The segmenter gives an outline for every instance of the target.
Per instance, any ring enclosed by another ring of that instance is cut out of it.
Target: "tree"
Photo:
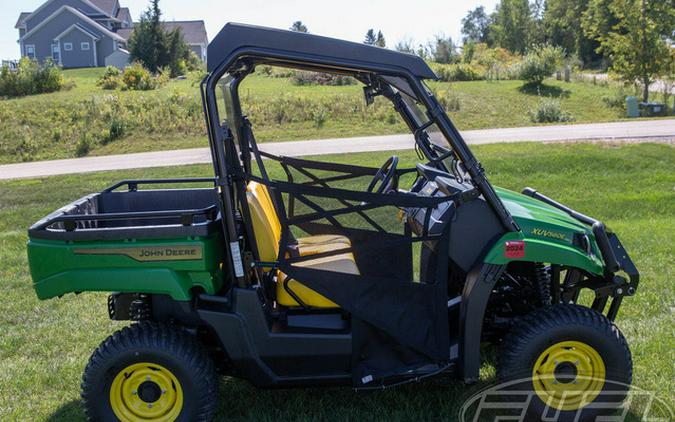
[[[413,43],[413,41],[409,38],[404,38],[398,41],[394,48],[397,51],[406,53],[411,54],[416,54],[415,49]]]
[[[190,59],[191,51],[185,40],[181,28],[177,28],[167,34],[167,51],[169,58],[168,66],[169,66],[172,77],[183,75],[187,72]]]
[[[382,32],[378,30],[376,34],[374,29],[370,28],[366,33],[364,40],[364,44],[377,46],[380,47],[386,47],[386,41]]]
[[[582,25],[587,36],[594,38],[600,43],[599,51],[609,56],[612,62],[610,72],[617,75],[626,82],[641,82],[643,89],[643,101],[649,101],[649,85],[660,75],[666,72],[673,53],[668,40],[675,33],[675,8],[672,0],[591,0],[583,19]]]
[[[376,40],[374,44],[375,45],[379,47],[385,48],[386,46],[386,41],[382,32],[378,30],[377,36]]]
[[[524,53],[527,49],[531,42],[531,35],[534,31],[535,22],[532,13],[528,0],[501,0],[492,18],[493,23],[490,28],[490,34],[493,38],[496,44],[513,52]]]
[[[374,29],[370,28],[366,33],[364,40],[364,44],[373,45],[374,45],[377,40]]]
[[[469,12],[462,20],[462,27],[461,32],[463,36],[463,43],[472,42],[487,42],[490,26],[490,17],[487,15],[483,6],[479,6]]]
[[[563,60],[564,53],[561,47],[546,45],[536,45],[528,51],[520,64],[519,75],[521,79],[525,80],[527,85],[541,86],[545,78],[550,76],[561,64]]]
[[[303,22],[299,20],[294,22],[293,23],[289,29],[292,31],[297,32],[307,33],[309,32],[307,26],[302,23]]]
[[[452,38],[441,35],[436,35],[434,41],[429,44],[429,51],[433,61],[440,63],[454,63],[458,62],[460,57],[455,48]]]
[[[543,30],[546,34],[546,38],[551,44],[560,46],[569,54],[575,54],[586,64],[596,62],[603,57],[595,51],[599,47],[599,43],[585,34],[582,27],[582,18],[588,7],[588,0],[547,0],[543,18]]]
[[[154,73],[165,67],[170,69],[170,76],[174,77],[184,74],[191,62],[191,52],[179,28],[172,31],[167,31],[161,19],[161,11],[159,7],[159,0],[152,0],[150,6],[142,15],[139,23],[134,30],[129,40],[130,60],[139,62],[145,67]]]
[[[153,72],[157,72],[159,68],[168,64],[168,54],[166,50],[167,38],[166,33],[161,24],[161,11],[159,8],[159,0],[152,0],[151,4],[147,10],[143,12],[138,25],[133,32],[130,38],[129,43],[131,60],[140,62],[147,68]]]

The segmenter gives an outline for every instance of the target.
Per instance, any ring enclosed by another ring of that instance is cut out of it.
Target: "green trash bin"
[[[632,118],[640,117],[640,112],[639,108],[638,99],[634,96],[627,96],[626,99],[626,103],[627,117]]]

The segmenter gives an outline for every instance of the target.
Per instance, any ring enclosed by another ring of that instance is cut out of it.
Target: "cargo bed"
[[[98,193],[90,194],[50,214],[36,223],[29,229],[28,258],[35,289],[41,299],[57,296],[70,292],[93,291],[130,291],[169,295],[175,300],[190,300],[195,286],[212,295],[221,288],[224,247],[217,195],[213,179],[172,179],[168,180],[128,180],[120,182]],[[210,183],[209,188],[164,188],[171,185]],[[153,185],[159,189],[139,190],[139,185]]]
[[[88,195],[50,214],[29,228],[29,237],[33,238],[63,240],[104,240],[136,238],[158,238],[192,236],[203,236],[219,230],[217,206],[217,194],[214,188],[138,190],[139,185],[191,183],[206,182],[213,183],[213,179],[173,179],[169,180],[124,180],[100,192]],[[124,186],[129,189],[121,191],[117,189]]]

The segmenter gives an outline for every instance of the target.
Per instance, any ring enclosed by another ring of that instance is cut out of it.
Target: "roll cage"
[[[244,283],[235,220],[236,211],[233,182],[238,177],[251,173],[251,152],[238,95],[239,83],[259,65],[270,65],[353,76],[364,84],[366,93],[382,95],[390,100],[414,135],[417,146],[430,161],[440,161],[440,157],[424,130],[434,123],[450,145],[453,154],[458,158],[477,189],[487,202],[506,231],[519,231],[518,226],[499,199],[484,173],[483,169],[437,100],[423,83],[423,79],[435,79],[435,75],[422,59],[415,56],[363,45],[311,35],[229,23],[209,46],[208,57],[208,74],[200,85],[215,174],[222,201],[224,230],[227,235],[233,263],[231,276],[242,287]],[[398,92],[392,88],[391,81],[397,79],[405,83],[407,93],[425,109],[428,122],[420,122]],[[222,92],[226,97],[228,121],[222,124],[217,103],[218,84],[225,88]],[[228,79],[224,84],[221,79],[226,73]]]

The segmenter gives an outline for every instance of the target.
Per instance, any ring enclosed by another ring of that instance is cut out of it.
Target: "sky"
[[[483,4],[488,12],[493,11],[498,0],[418,0],[413,2],[398,0],[340,0],[328,2],[313,0],[188,0],[159,0],[165,20],[204,20],[210,40],[214,37],[224,24],[231,21],[287,29],[295,20],[301,20],[308,28],[311,33],[361,42],[369,27],[382,31],[390,48],[403,39],[413,40],[414,44],[424,44],[438,34],[450,35],[456,42],[460,41],[461,18],[470,10]],[[33,11],[46,0],[0,0],[0,59],[17,59],[19,55],[18,32],[14,26],[21,11]],[[130,8],[133,17],[136,21],[143,10],[147,8],[148,0],[120,0],[121,6]]]

